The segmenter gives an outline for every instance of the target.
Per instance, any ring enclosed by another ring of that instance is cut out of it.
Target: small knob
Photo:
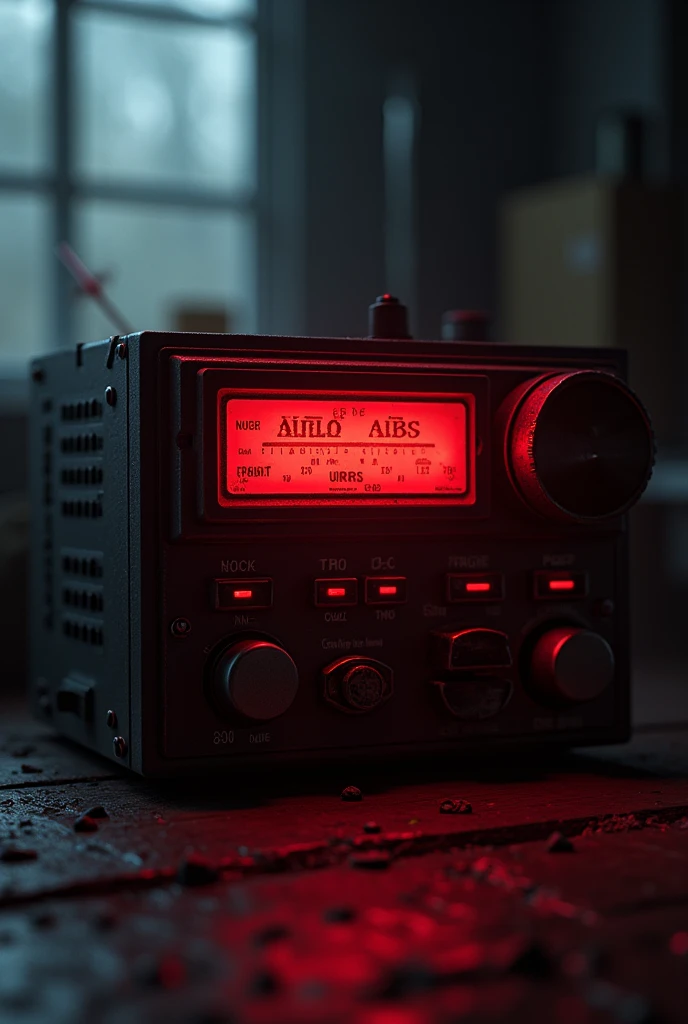
[[[362,711],[370,710],[380,704],[384,698],[386,690],[385,680],[378,669],[366,664],[352,666],[344,675],[341,684],[341,694],[345,701],[353,710]]]
[[[406,339],[410,338],[408,327],[408,316],[406,307],[397,298],[387,293],[377,297],[376,301],[369,306],[369,326],[368,337],[375,338]]]
[[[325,699],[341,711],[350,714],[363,714],[374,710],[389,699],[393,692],[393,673],[389,666],[370,658],[345,656],[327,666],[323,671]]]
[[[538,639],[532,654],[530,680],[536,697],[548,703],[561,704],[583,703],[595,699],[608,687],[614,676],[615,664],[613,651],[605,639],[592,631],[575,627],[558,627],[550,630]]]
[[[273,643],[262,640],[244,640],[232,645],[226,650],[216,665],[213,681],[213,699],[218,708],[224,714],[235,712],[254,720],[268,720],[283,714],[293,702],[298,686],[298,673],[295,663],[284,649]]]

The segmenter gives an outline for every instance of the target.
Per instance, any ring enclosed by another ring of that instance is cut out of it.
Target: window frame
[[[258,0],[256,14],[208,15],[175,8],[172,4],[128,3],[118,0],[52,0],[51,72],[49,77],[52,95],[49,111],[51,122],[45,129],[49,133],[50,171],[43,172],[0,171],[0,195],[42,195],[51,202],[51,228],[48,254],[50,291],[46,320],[51,336],[47,352],[67,348],[74,342],[74,281],[53,253],[55,248],[62,241],[74,244],[75,207],[82,200],[120,201],[127,204],[160,205],[172,210],[193,209],[240,213],[254,218],[258,264],[254,272],[259,310],[264,286],[260,266],[265,232],[261,227],[261,209],[258,199],[266,170],[263,150],[266,136],[261,123],[266,104],[261,94],[261,86],[266,80],[262,70],[265,54],[258,25],[270,22],[273,0]],[[75,95],[75,23],[80,11],[97,12],[160,24],[177,24],[252,32],[256,38],[256,116],[257,180],[252,191],[149,183],[80,180],[75,167],[76,110]],[[0,405],[21,404],[27,393],[26,378],[0,362]]]

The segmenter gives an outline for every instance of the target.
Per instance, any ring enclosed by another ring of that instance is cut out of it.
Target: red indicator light
[[[491,583],[487,582],[467,582],[465,588],[467,593],[483,593],[491,591]]]
[[[327,597],[331,598],[346,597],[346,589],[343,587],[329,587],[326,591]]]
[[[239,600],[250,600],[253,596],[253,591],[249,589],[238,589],[233,591],[233,595],[234,599]]]
[[[378,591],[381,596],[394,596],[398,593],[398,589],[396,585],[381,585]]]
[[[571,591],[575,589],[575,581],[572,579],[562,579],[558,580],[548,580],[548,586],[550,591]]]

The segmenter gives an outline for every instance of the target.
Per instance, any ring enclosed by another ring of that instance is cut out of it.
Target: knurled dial
[[[542,378],[522,387],[518,394],[506,434],[506,459],[514,484],[524,500],[536,511],[559,521],[592,522],[622,514],[639,499],[651,475],[654,458],[654,439],[648,416],[639,400],[623,381],[609,373],[598,371],[575,371]]]

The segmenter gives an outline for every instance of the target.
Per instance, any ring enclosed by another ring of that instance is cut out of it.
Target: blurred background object
[[[688,4],[680,0],[259,0],[0,0],[0,493],[21,497],[25,482],[24,405],[27,360],[38,352],[108,336],[113,329],[96,304],[84,297],[53,252],[63,240],[72,245],[134,328],[340,335],[363,335],[370,297],[389,291],[409,306],[410,332],[416,337],[441,337],[444,310],[489,310],[489,338],[502,341],[622,345],[631,349],[631,378],[652,408],[658,428],[660,462],[646,499],[634,516],[634,597],[638,664],[685,664],[682,636],[688,592],[688,292],[686,285],[684,192],[688,179]],[[0,586],[0,643],[14,597],[5,583]],[[445,332],[464,329],[461,320],[445,323]]]

